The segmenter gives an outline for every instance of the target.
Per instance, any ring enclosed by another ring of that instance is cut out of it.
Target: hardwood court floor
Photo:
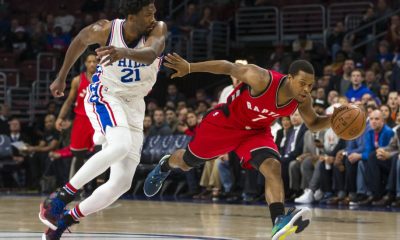
[[[210,204],[178,202],[146,201],[132,200],[120,200],[102,212],[89,216],[79,224],[72,227],[72,234],[66,233],[64,239],[270,239],[271,224],[266,207],[259,205],[244,205]],[[359,240],[400,239],[400,212],[390,212],[338,210],[313,208],[313,222],[305,232],[289,239],[314,240],[325,240],[354,239]],[[37,215],[41,197],[0,196],[0,239],[40,239],[40,234],[45,228],[38,219]]]

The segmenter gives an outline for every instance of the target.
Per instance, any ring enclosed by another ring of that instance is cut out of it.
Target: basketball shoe
[[[161,169],[162,164],[171,156],[169,155],[165,155],[160,161],[156,167],[152,170],[146,178],[144,185],[144,192],[147,197],[151,197],[158,193],[161,188],[163,183],[165,180],[169,175],[171,171],[170,170],[166,172],[162,172]]]
[[[309,224],[311,219],[311,211],[307,208],[297,209],[293,207],[289,209],[286,215],[282,215],[277,217],[275,221],[275,225],[272,230],[272,240],[284,240],[290,235],[294,233],[299,233],[303,231]]]
[[[61,219],[66,206],[69,203],[74,199],[74,196],[67,193],[62,189],[60,189],[55,192],[54,192],[41,203],[40,206],[39,218],[42,222],[44,224],[50,228],[50,229],[55,230],[57,229],[57,222]]]
[[[60,214],[63,216],[57,221],[57,225],[58,227],[54,230],[50,228],[48,228],[46,232],[42,234],[42,240],[59,240],[64,232],[64,231],[68,229],[71,225],[79,223],[79,222],[74,220],[70,214],[68,214],[68,211],[65,211],[65,214]]]

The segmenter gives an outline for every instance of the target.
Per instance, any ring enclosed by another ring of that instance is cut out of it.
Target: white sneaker
[[[314,200],[314,194],[312,190],[310,189],[305,189],[303,194],[300,197],[296,198],[294,202],[296,203],[305,204],[309,204],[313,202]]]
[[[324,194],[324,192],[322,192],[319,188],[314,194],[314,199],[315,201],[319,201],[323,198]]]

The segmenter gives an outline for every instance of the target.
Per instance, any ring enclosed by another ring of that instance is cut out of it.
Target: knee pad
[[[183,156],[183,159],[184,161],[188,166],[193,168],[202,166],[208,160],[213,160],[211,159],[203,159],[196,156],[187,148]]]
[[[275,151],[268,148],[262,148],[251,152],[252,159],[248,162],[252,165],[252,167],[258,170],[259,169],[261,165],[266,159],[271,158],[275,159],[279,161],[280,159],[280,158],[279,154]]]

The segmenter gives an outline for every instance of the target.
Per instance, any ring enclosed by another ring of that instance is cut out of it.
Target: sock
[[[77,194],[77,189],[76,189],[69,183],[67,183],[60,191],[58,196],[66,205],[74,200],[75,196],[76,192]]]
[[[161,171],[163,172],[167,172],[171,170],[172,170],[172,169],[169,164],[169,158],[165,160],[161,166]]]
[[[85,217],[82,213],[79,207],[79,205],[76,205],[75,208],[71,209],[67,215],[70,215],[74,221],[78,222],[81,218]]]
[[[278,216],[286,214],[285,213],[284,204],[280,202],[277,202],[270,204],[269,207],[271,218],[273,225],[275,225],[275,221]]]
[[[67,226],[70,226],[75,223],[77,223],[77,221],[75,221],[73,217],[68,213],[69,214],[65,214],[62,219],[63,222],[64,220],[64,224]]]

